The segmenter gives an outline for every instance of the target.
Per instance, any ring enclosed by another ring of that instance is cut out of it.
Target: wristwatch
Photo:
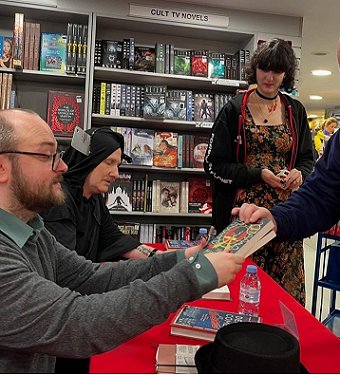
[[[148,257],[151,257],[155,255],[157,251],[157,249],[153,249],[149,254]]]

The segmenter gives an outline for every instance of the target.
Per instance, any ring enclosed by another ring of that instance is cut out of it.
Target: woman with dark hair
[[[219,233],[231,220],[231,208],[250,202],[269,208],[287,199],[293,190],[299,187],[313,168],[313,146],[305,109],[301,103],[288,95],[280,92],[282,88],[287,92],[291,92],[294,86],[296,59],[293,49],[287,42],[281,39],[274,39],[259,46],[252,56],[246,70],[248,82],[257,86],[237,95],[222,108],[214,124],[205,157],[204,166],[205,170],[211,177],[214,183],[213,208],[213,224]],[[253,255],[253,260],[304,306],[305,300],[303,241],[288,241],[284,243],[271,242]]]

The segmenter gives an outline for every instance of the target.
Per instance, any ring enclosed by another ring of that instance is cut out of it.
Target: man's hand
[[[272,220],[274,224],[274,231],[276,232],[277,228],[275,219],[274,218],[269,210],[263,207],[260,207],[253,204],[244,203],[240,208],[236,207],[233,208],[231,212],[233,216],[238,216],[240,220],[245,222],[246,224],[253,223],[257,222],[259,219],[264,218],[268,218]]]
[[[185,249],[185,256],[187,259],[192,256],[201,251],[205,246],[207,242],[205,238],[203,238],[200,240],[200,244],[189,248]]]
[[[242,269],[242,265],[244,261],[244,257],[239,255],[230,253],[230,252],[226,250],[221,252],[213,252],[204,254],[208,259],[214,268],[216,272],[218,279],[218,287],[224,286],[224,285],[228,284],[235,279],[236,273]]]

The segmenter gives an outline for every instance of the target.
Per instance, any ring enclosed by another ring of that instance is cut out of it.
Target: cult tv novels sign
[[[154,7],[135,4],[129,3],[129,16],[154,19],[161,21],[178,22],[182,23],[225,28],[228,28],[229,24],[229,17],[222,15],[218,14],[214,14],[203,12],[191,11],[179,9],[172,9],[160,7]]]

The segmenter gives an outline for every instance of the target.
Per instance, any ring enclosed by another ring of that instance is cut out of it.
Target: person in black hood
[[[124,140],[122,135],[113,131],[108,127],[92,129],[85,131],[91,136],[90,151],[88,156],[70,146],[62,158],[68,166],[68,171],[64,174],[63,189],[66,195],[66,202],[61,206],[55,207],[42,214],[47,229],[66,247],[74,250],[79,254],[94,262],[117,260],[124,258],[146,258],[155,254],[156,250],[121,232],[115,223],[106,205],[102,194],[107,192],[111,184],[119,175],[118,168],[123,159],[130,159],[124,152]],[[59,358],[56,365],[56,372],[60,373],[81,372],[88,372],[89,359],[79,360]]]

